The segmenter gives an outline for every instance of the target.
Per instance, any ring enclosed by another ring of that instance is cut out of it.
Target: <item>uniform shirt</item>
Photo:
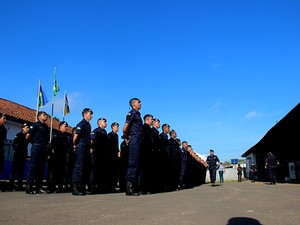
[[[170,154],[168,146],[168,135],[164,133],[162,133],[158,136],[160,136],[160,149],[166,153],[168,155]]]
[[[78,143],[89,144],[91,140],[91,126],[89,122],[84,119],[76,125],[76,128],[75,133],[78,134],[78,138],[77,141]]]
[[[112,131],[109,133],[108,134],[108,140],[109,152],[113,158],[117,158],[118,156],[119,149],[119,145],[118,134]]]
[[[182,146],[181,153],[181,157],[182,161],[186,161],[185,162],[187,161],[188,154],[187,150],[183,147]]]
[[[129,135],[142,135],[143,133],[143,123],[140,112],[134,109],[132,109],[128,114],[126,117],[126,123],[130,124],[129,125]]]
[[[53,155],[56,156],[65,156],[68,151],[69,143],[69,139],[66,133],[63,133],[59,131],[57,134],[55,134],[51,141],[51,149],[53,149],[54,150]]]
[[[217,166],[216,163],[219,162],[219,158],[215,155],[211,156],[210,154],[207,158],[206,162],[207,162],[210,168],[215,168]]]
[[[277,166],[277,161],[275,156],[271,155],[269,155],[266,159],[267,167],[269,168],[273,168]]]
[[[28,150],[28,146],[29,140],[26,139],[26,133],[20,132],[18,133],[17,133],[14,139],[12,145],[13,150],[14,148],[15,154],[18,154],[23,155],[27,157]]]
[[[151,130],[151,139],[154,151],[159,151],[160,149],[160,141],[159,132],[156,128],[152,127]]]
[[[30,135],[31,141],[33,144],[37,144],[46,145],[49,141],[50,130],[46,123],[43,123],[39,121],[38,121],[34,123],[30,126],[28,132]]]
[[[95,129],[94,130],[91,135],[91,139],[93,140],[93,144],[92,148],[94,149],[96,155],[101,155],[107,157],[109,152],[108,153],[109,143],[107,132],[106,130],[99,127]]]
[[[147,151],[151,150],[153,149],[152,136],[152,130],[149,124],[144,123],[143,126],[143,149]]]
[[[3,151],[4,151],[4,142],[7,136],[7,131],[4,125],[0,125],[0,152]]]

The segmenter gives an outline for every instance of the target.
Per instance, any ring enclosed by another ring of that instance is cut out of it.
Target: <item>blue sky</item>
[[[265,133],[289,112],[299,102],[300,66],[300,0],[282,1],[219,0],[211,1],[119,1],[114,0],[106,1],[13,1],[3,0],[0,4],[0,66],[1,82],[0,97],[7,99],[32,108],[36,108],[36,98],[39,78],[48,98],[51,102],[54,66],[57,68],[57,80],[61,90],[55,99],[55,116],[62,119],[63,95],[67,91],[71,112],[65,119],[74,127],[81,119],[82,108],[89,107],[95,112],[91,127],[96,128],[96,120],[100,117],[106,117],[109,125],[116,120],[122,127],[129,109],[128,102],[131,97],[139,97],[142,102],[141,114],[150,113],[176,130],[180,139],[188,141],[199,154],[207,154],[212,147],[222,161],[238,158],[261,139]],[[51,114],[51,103],[42,108]]]

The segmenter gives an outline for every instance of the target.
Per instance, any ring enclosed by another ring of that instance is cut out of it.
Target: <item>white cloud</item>
[[[249,119],[258,118],[262,116],[262,114],[257,112],[256,110],[253,110],[249,112],[244,116],[243,120],[244,119]]]

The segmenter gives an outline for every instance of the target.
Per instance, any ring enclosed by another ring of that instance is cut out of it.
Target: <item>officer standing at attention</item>
[[[91,126],[89,121],[91,120],[93,115],[93,111],[89,108],[85,108],[82,112],[83,119],[76,125],[76,129],[73,138],[73,144],[76,154],[75,164],[73,174],[73,190],[72,195],[85,195],[86,191],[86,185],[89,179],[89,169],[91,161],[90,149],[91,141]]]
[[[110,168],[111,162],[108,156],[109,154],[109,148],[108,135],[106,130],[107,124],[107,120],[102,117],[97,120],[98,128],[94,129],[91,135],[92,143],[92,164],[91,183],[90,190],[91,194],[98,192],[108,192],[108,185],[110,172]]]
[[[144,119],[143,130],[143,141],[140,159],[141,159],[140,166],[141,164],[141,175],[140,184],[141,192],[139,193],[145,194],[149,194],[151,190],[151,186],[153,182],[152,171],[153,160],[152,159],[153,148],[152,139],[151,135],[152,131],[151,127],[153,122],[153,116],[150,114],[146,114],[143,119]]]
[[[275,185],[277,180],[276,171],[276,169],[279,164],[279,163],[274,155],[270,152],[269,152],[267,157],[265,161],[265,167],[268,171],[269,179],[270,183],[268,184],[273,185],[271,184]]]
[[[62,120],[59,124],[59,131],[55,134],[54,135],[51,141],[48,164],[48,170],[49,168],[49,164],[53,164],[50,167],[51,169],[49,178],[50,177],[48,185],[48,190],[50,193],[54,192],[59,193],[64,192],[63,184],[66,173],[67,155],[68,150],[69,146],[69,141],[68,137],[66,133],[68,127],[68,123]],[[57,188],[56,190],[56,186],[57,184]]]
[[[120,167],[119,162],[120,153],[119,146],[119,139],[118,137],[119,125],[117,122],[113,122],[111,125],[111,127],[112,131],[108,133],[108,137],[109,147],[108,152],[109,150],[109,156],[110,160],[109,161],[111,162],[109,166],[110,175],[109,176],[109,191],[115,192],[116,191],[119,175],[119,171]]]
[[[211,149],[210,151],[210,155],[207,158],[206,162],[207,162],[210,175],[210,178],[212,186],[216,185],[215,184],[216,179],[216,175],[217,167],[218,167],[220,162],[219,158],[215,155],[214,154],[214,150]]]
[[[4,167],[4,141],[6,140],[7,136],[7,131],[4,125],[6,122],[6,115],[2,113],[0,113],[0,173]]]
[[[183,141],[182,143],[181,154],[181,169],[179,181],[179,185],[180,185],[179,189],[181,189],[185,188],[186,180],[186,175],[187,159],[188,156],[186,155],[188,154],[187,149],[188,143],[187,141]]]
[[[153,172],[152,170],[153,175],[154,183],[152,184],[153,192],[158,192],[162,190],[163,184],[163,178],[162,173],[163,163],[162,152],[160,149],[160,136],[159,136],[160,120],[157,118],[153,118],[152,129],[151,137],[152,135],[153,155],[153,166]]]
[[[129,137],[129,158],[127,174],[127,186],[126,195],[133,196],[138,196],[139,194],[137,190],[137,185],[139,174],[139,166],[140,148],[142,143],[143,131],[143,121],[141,115],[139,111],[141,108],[141,101],[137,98],[132,98],[129,102],[131,107],[131,111],[127,114],[125,123],[123,129],[123,135],[125,138]]]
[[[10,189],[12,192],[15,188],[14,182],[16,175],[17,173],[18,175],[18,190],[22,190],[23,186],[23,178],[27,159],[28,151],[28,145],[29,141],[26,139],[26,135],[29,129],[28,123],[24,123],[21,127],[21,132],[17,133],[13,141],[12,146],[14,153],[12,167],[10,181]]]
[[[28,174],[27,186],[26,191],[27,194],[33,194],[33,185],[35,180],[36,190],[37,194],[46,192],[42,190],[42,183],[44,176],[44,172],[47,156],[47,145],[49,141],[50,129],[46,123],[47,119],[47,114],[43,111],[39,111],[37,115],[38,121],[32,124],[29,129],[27,135],[26,133],[26,138],[32,143],[31,152],[31,157],[29,169]]]
[[[169,164],[171,163],[170,156],[170,152],[168,144],[168,139],[169,141],[168,135],[170,131],[170,125],[168,124],[163,124],[162,127],[162,131],[159,135],[160,139],[160,149],[162,152],[162,171],[161,171],[163,175],[163,191],[168,191],[168,185],[170,170],[171,165]]]

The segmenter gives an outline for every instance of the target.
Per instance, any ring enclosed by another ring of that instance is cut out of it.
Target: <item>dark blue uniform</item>
[[[127,174],[127,182],[131,182],[135,184],[138,182],[139,169],[139,165],[140,149],[142,143],[143,127],[143,123],[140,112],[134,109],[132,109],[126,117],[126,121],[129,125],[129,158]]]
[[[209,169],[210,175],[210,179],[212,184],[214,184],[216,180],[217,163],[220,162],[219,158],[215,155],[211,156],[210,154],[207,158],[206,163],[207,161]]]
[[[79,135],[77,140],[75,152],[76,154],[75,164],[73,174],[73,184],[80,185],[82,185],[82,188],[85,189],[83,186],[87,184],[89,179],[89,175],[91,159],[90,153],[91,131],[91,126],[89,122],[83,119],[81,122],[76,125],[76,129],[75,133]]]
[[[0,125],[0,173],[4,167],[4,158],[5,160],[4,151],[4,142],[7,137],[7,130],[4,125]]]
[[[31,159],[28,174],[28,186],[27,193],[33,192],[32,191],[32,186],[35,180],[36,184],[36,189],[38,192],[41,187],[44,174],[45,165],[47,157],[47,144],[49,140],[50,129],[49,128],[46,123],[43,123],[39,121],[31,125],[28,132],[30,134],[32,146],[31,149]]]
[[[12,145],[13,150],[14,148],[14,152],[13,161],[11,175],[10,180],[11,188],[13,188],[14,182],[17,173],[18,175],[18,188],[21,189],[23,185],[23,178],[27,159],[28,151],[28,145],[29,141],[26,138],[26,133],[20,132],[18,133],[17,133],[14,139]]]
[[[98,127],[92,133],[91,138],[93,141],[92,149],[93,147],[92,160],[93,163],[92,168],[92,172],[91,181],[92,185],[93,185],[97,186],[98,190],[98,191],[102,192],[107,191],[109,180],[109,171],[108,167],[110,163],[109,160],[108,153],[109,155],[108,142],[108,137],[107,132],[105,129]]]
[[[108,134],[108,156],[109,160],[108,160],[110,164],[108,165],[109,175],[109,189],[110,187],[111,191],[115,191],[115,189],[117,186],[117,184],[119,176],[119,166],[120,168],[118,155],[119,151],[119,145],[118,134],[112,131],[109,133]]]
[[[63,190],[63,184],[66,173],[67,154],[69,146],[69,140],[67,134],[59,131],[54,136],[51,141],[51,148],[49,152],[48,169],[49,175],[49,187],[48,187],[50,192],[55,191],[55,186],[57,185],[58,187],[57,192],[62,192]]]
[[[277,181],[276,170],[278,163],[277,159],[276,158],[276,157],[269,153],[268,157],[266,159],[266,165],[268,172],[268,173],[270,184],[276,184]]]
[[[187,160],[188,154],[187,150],[183,147],[182,146],[181,153],[181,171],[179,181],[180,187],[183,188],[185,184],[186,180],[186,174]]]

